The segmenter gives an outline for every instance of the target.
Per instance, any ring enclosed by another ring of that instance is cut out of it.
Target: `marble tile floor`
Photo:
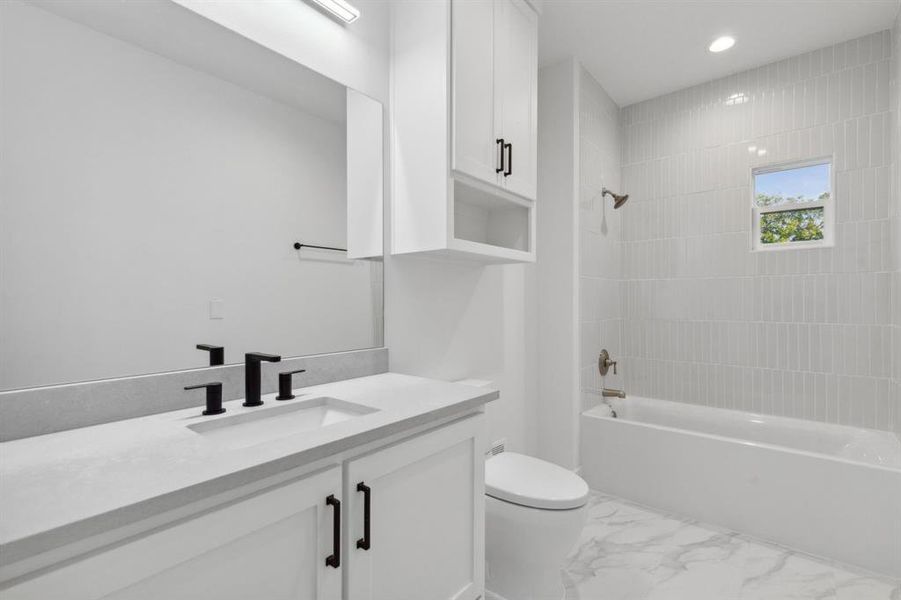
[[[779,546],[758,541],[737,533],[666,515],[612,496],[593,492],[590,500],[588,521],[563,573],[567,600],[901,600],[901,582],[858,571]]]

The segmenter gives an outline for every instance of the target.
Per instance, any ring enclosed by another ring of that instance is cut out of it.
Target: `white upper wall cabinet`
[[[453,170],[499,186],[533,201],[536,195],[537,69],[537,14],[521,0],[452,1],[452,34]]]
[[[452,85],[453,99],[453,169],[492,184],[499,184],[500,140],[499,102],[495,95],[495,88],[496,4],[503,4],[492,0],[478,0],[470,2],[454,2],[452,6],[452,21],[453,43],[452,49],[453,77]]]
[[[501,174],[505,188],[512,192],[532,200],[536,199],[537,174],[537,14],[521,0],[496,0],[495,5],[496,44],[495,59],[495,112],[498,116],[500,137],[504,139],[506,147],[504,170]]]
[[[535,203],[537,178],[537,13],[523,0],[438,0],[430,2],[407,2],[394,4],[392,37],[394,130],[392,135],[393,159],[392,253],[424,253],[483,262],[533,262],[535,258]]]

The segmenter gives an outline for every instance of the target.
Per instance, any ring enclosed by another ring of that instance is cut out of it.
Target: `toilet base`
[[[576,543],[587,516],[587,508],[583,506],[575,509],[559,510],[536,509],[510,503],[488,496],[486,500],[486,573],[485,588],[504,600],[560,600],[565,596],[561,570],[569,553]]]

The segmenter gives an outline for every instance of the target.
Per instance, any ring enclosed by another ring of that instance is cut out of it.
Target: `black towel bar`
[[[296,241],[293,245],[295,250],[299,250],[305,247],[318,249],[329,250],[334,251],[347,252],[347,249],[345,248],[332,247],[308,244],[301,243]]]

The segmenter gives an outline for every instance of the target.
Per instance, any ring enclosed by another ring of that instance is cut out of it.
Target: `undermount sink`
[[[192,424],[187,427],[196,433],[218,443],[232,447],[246,447],[322,428],[363,415],[375,412],[377,409],[329,397],[316,397],[273,407],[262,408],[247,412]]]

